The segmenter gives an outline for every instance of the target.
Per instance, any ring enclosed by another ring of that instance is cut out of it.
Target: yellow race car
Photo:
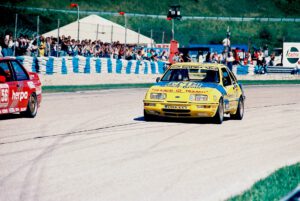
[[[244,106],[245,96],[241,84],[239,84],[235,76],[225,65],[219,64],[180,63],[176,63],[169,68],[164,74],[160,80],[159,76],[156,81],[157,83],[147,91],[144,101],[144,120],[149,121],[158,116],[164,117],[187,118],[212,117],[215,123],[221,124],[224,118],[224,114],[230,114],[231,118],[242,120],[244,113]]]

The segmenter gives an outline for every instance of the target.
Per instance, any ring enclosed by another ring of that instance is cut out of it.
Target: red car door
[[[9,66],[9,61],[5,60],[1,60],[3,61],[0,61],[0,76],[4,76],[6,80],[6,82],[2,83],[0,83],[0,114],[3,114],[16,112],[14,106],[14,102],[12,98],[12,92],[17,90],[17,82],[14,78],[14,75],[10,65]]]
[[[11,60],[10,62],[12,70],[13,70],[15,79],[15,84],[12,89],[12,93],[11,95],[12,99],[12,103],[11,107],[13,107],[18,109],[21,111],[25,111],[27,107],[29,97],[30,97],[31,92],[30,83],[27,83],[31,80],[30,79],[28,74],[20,64],[15,60]]]

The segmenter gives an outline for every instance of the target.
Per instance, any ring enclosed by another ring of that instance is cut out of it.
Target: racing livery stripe
[[[162,81],[153,86],[163,87],[167,87],[184,88],[212,88],[218,90],[222,95],[226,95],[227,94],[226,91],[223,86],[220,85],[215,83],[211,83],[197,82],[176,82],[170,81],[172,82],[166,81]]]

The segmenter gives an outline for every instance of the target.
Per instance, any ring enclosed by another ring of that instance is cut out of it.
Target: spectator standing
[[[231,52],[229,52],[229,55],[226,60],[227,66],[232,72],[233,61],[234,63],[235,60],[233,56],[233,53]]]

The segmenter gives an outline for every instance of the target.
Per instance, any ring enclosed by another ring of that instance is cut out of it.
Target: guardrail
[[[106,74],[104,73],[129,74],[160,74],[164,73],[166,67],[165,63],[160,61],[154,62],[146,60],[142,61],[105,58],[87,57],[38,57],[20,56],[16,57],[24,66],[28,71],[34,72],[38,72],[42,74],[50,75],[55,74],[78,74],[82,73],[87,74],[99,73]]]

